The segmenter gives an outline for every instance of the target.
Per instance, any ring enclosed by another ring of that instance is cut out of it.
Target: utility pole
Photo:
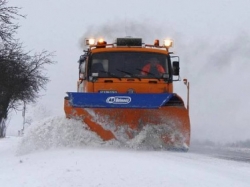
[[[188,80],[187,79],[183,79],[183,81],[187,88],[187,110],[189,114],[189,96],[190,84]]]
[[[26,104],[24,100],[23,112],[22,110],[23,123],[23,127],[21,131],[22,135],[23,135],[25,127],[25,123],[26,123],[25,119],[26,109]]]

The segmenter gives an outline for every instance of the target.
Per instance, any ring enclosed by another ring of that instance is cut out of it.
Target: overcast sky
[[[58,1],[46,0],[11,0],[10,5],[22,7],[21,13],[27,15],[26,19],[19,19],[20,27],[18,35],[27,50],[38,52],[44,49],[56,52],[55,60],[57,64],[48,68],[48,73],[51,79],[43,98],[39,102],[43,104],[52,115],[63,115],[63,99],[66,91],[75,91],[77,78],[77,61],[82,52],[81,39],[87,36],[104,37],[112,41],[117,37],[130,36],[143,37],[144,42],[151,43],[157,38],[161,40],[166,37],[172,37],[175,42],[173,51],[180,56],[182,78],[188,78],[191,83],[190,107],[191,111],[192,139],[209,139],[215,141],[229,141],[244,140],[250,137],[249,93],[250,67],[249,61],[250,53],[250,42],[249,38],[250,28],[250,15],[249,11],[250,1],[246,0],[235,1],[231,0],[211,0],[207,1],[193,0],[177,0],[173,1],[163,0],[152,1],[146,0],[128,0],[124,1],[116,0],[93,0],[89,1],[83,0],[62,0]],[[9,133],[15,132],[21,125],[21,118],[12,114],[13,119],[10,123]],[[175,91],[185,98],[185,86],[181,83],[177,83]]]

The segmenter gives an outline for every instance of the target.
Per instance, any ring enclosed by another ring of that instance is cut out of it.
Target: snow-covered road
[[[250,181],[250,164],[247,162],[239,162],[216,158],[214,156],[194,153],[192,149],[187,153],[174,152],[159,150],[138,149],[143,141],[147,139],[147,133],[142,133],[134,140],[121,144],[117,141],[103,142],[95,133],[91,132],[79,121],[65,119],[64,116],[49,118],[32,125],[25,133],[25,137],[9,137],[4,139],[0,139],[0,187],[95,187],[99,186],[106,187],[136,187],[140,186],[145,187],[167,187],[165,186],[179,187],[183,186],[188,187],[217,187],[249,187]]]
[[[188,151],[191,153],[202,154],[207,156],[211,156],[215,158],[219,158],[228,160],[232,160],[241,162],[245,162],[250,164],[250,149],[248,148],[227,147],[219,146],[204,146],[198,145],[200,146],[191,146],[190,150]]]
[[[86,146],[77,148],[53,148],[46,150],[36,151],[21,155],[16,154],[21,138],[10,137],[5,139],[0,139],[0,186],[9,187],[69,187],[102,186],[106,187],[139,186],[148,187],[155,186],[159,187],[172,186],[198,187],[203,186],[216,187],[214,186],[239,187],[249,187],[250,181],[250,164],[214,158],[208,156],[191,153],[180,153],[164,151],[139,151],[128,149],[104,147],[102,148]]]

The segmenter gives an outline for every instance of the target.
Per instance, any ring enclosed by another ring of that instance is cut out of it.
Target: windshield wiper
[[[115,70],[119,71],[123,73],[127,73],[126,74],[131,76],[132,77],[138,78],[141,82],[141,78],[138,76],[129,72],[118,69]]]
[[[135,69],[137,70],[148,74],[154,76],[152,77],[160,81],[160,78],[158,77],[154,74],[144,70],[140,69]]]
[[[121,81],[121,78],[114,74],[110,72],[101,70],[100,72],[106,73],[108,75],[112,77],[117,78]]]

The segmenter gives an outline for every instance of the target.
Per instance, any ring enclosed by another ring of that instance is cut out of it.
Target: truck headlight
[[[91,39],[86,39],[85,44],[88,45],[94,45],[95,43],[95,39],[93,38],[89,38]]]
[[[169,39],[165,39],[163,42],[163,45],[166,47],[172,47],[173,45],[173,40]]]

